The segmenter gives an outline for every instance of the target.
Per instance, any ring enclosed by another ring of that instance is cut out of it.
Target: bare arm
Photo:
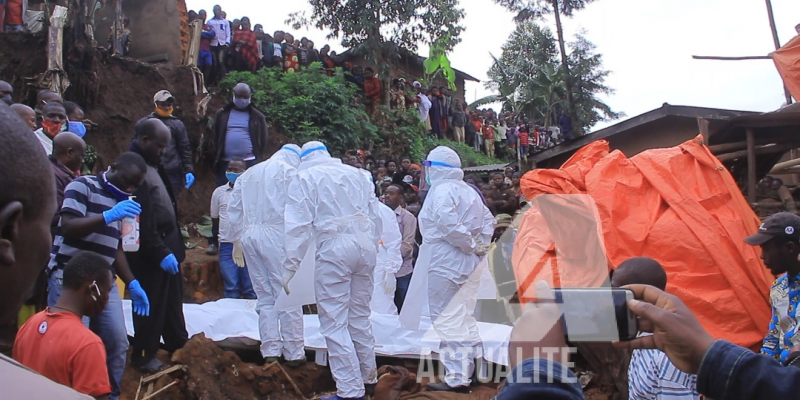
[[[131,271],[124,252],[122,248],[122,242],[121,239],[118,247],[114,264],[116,273],[122,280],[126,285],[130,284],[135,278]]]
[[[63,212],[61,216],[62,234],[65,238],[79,238],[87,236],[97,231],[107,225],[104,216],[101,214],[94,215],[86,217],[80,217],[68,212]]]

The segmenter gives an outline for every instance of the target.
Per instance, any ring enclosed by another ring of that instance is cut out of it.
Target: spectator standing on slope
[[[188,189],[193,185],[195,178],[193,171],[193,158],[187,130],[182,121],[173,115],[175,99],[169,91],[161,90],[155,94],[153,99],[155,107],[154,112],[138,121],[134,128],[134,141],[138,138],[146,121],[153,118],[161,120],[169,129],[171,134],[169,144],[161,162],[169,178],[169,182],[177,200],[184,188]]]

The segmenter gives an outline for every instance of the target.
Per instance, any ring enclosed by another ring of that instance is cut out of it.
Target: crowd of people
[[[215,84],[230,71],[256,71],[261,68],[279,68],[286,72],[296,72],[308,67],[314,62],[320,62],[325,73],[333,75],[335,68],[341,68],[347,81],[358,88],[368,113],[373,115],[378,104],[382,104],[385,90],[374,69],[353,64],[326,45],[317,50],[314,42],[304,37],[298,40],[290,32],[276,31],[271,35],[259,24],[252,25],[249,16],[229,21],[225,11],[218,5],[213,8],[213,18],[209,19],[206,10],[189,11],[189,21],[201,21],[202,27],[198,64],[208,84]],[[530,123],[527,117],[511,113],[498,114],[490,109],[470,111],[465,102],[455,97],[453,91],[443,86],[424,86],[417,80],[409,87],[405,77],[392,78],[388,93],[390,109],[403,113],[414,107],[418,107],[420,120],[432,137],[445,138],[472,146],[478,152],[500,159],[526,159],[528,155],[552,147],[574,137],[571,119],[565,111],[561,114],[557,127],[546,127]]]
[[[358,149],[336,159],[320,141],[285,145],[269,158],[266,147],[268,133],[264,115],[250,104],[252,89],[245,84],[237,84],[229,104],[216,113],[213,141],[216,188],[210,205],[218,253],[227,297],[257,298],[262,357],[295,366],[305,363],[302,309],[275,310],[276,297],[299,286],[315,288],[321,335],[325,338],[338,399],[360,398],[373,391],[377,380],[375,341],[369,322],[370,313],[401,314],[410,296],[427,296],[433,329],[449,352],[441,353],[446,375],[428,385],[428,390],[469,392],[481,343],[477,328],[477,295],[482,258],[486,257],[499,288],[511,288],[510,300],[516,287],[509,257],[517,230],[512,221],[524,202],[520,189],[520,174],[510,168],[487,179],[464,175],[459,155],[449,147],[438,146],[419,162],[379,159]],[[159,347],[174,352],[189,340],[182,306],[183,280],[179,271],[186,254],[175,201],[195,180],[185,125],[171,114],[175,98],[164,89],[153,96],[154,111],[135,124],[130,150],[118,156],[107,170],[84,173],[88,146],[82,138],[93,126],[77,105],[48,90],[39,91],[35,108],[13,102],[13,89],[5,82],[0,82],[0,165],[5,170],[0,197],[0,274],[4,353],[11,351],[16,361],[0,356],[0,381],[14,392],[25,381],[24,390],[67,392],[52,381],[94,398],[118,398],[129,346],[132,366],[147,374],[166,368],[155,356]],[[765,264],[778,278],[770,293],[773,315],[760,357],[724,341],[713,341],[676,297],[665,293],[666,275],[656,260],[636,258],[618,266],[610,278],[612,286],[632,288],[640,301],[630,305],[643,321],[642,328],[655,333],[618,346],[636,349],[629,370],[630,392],[642,397],[699,398],[699,392],[718,399],[791,397],[800,384],[800,346],[795,343],[798,274],[800,270],[800,217],[787,212],[770,217],[745,243],[761,247]],[[553,359],[517,358],[517,347],[531,356],[530,347],[567,347],[559,324],[543,327],[540,322],[555,304],[528,305],[512,331],[509,353],[514,370],[497,398],[518,399],[551,393],[560,398],[583,398],[582,390],[576,382],[551,383],[572,373]],[[8,340],[7,325],[27,299],[39,275],[46,306],[21,326],[12,345]],[[135,334],[129,344],[116,276],[124,283],[131,300]],[[138,251],[123,248],[124,220],[138,217],[140,232]],[[296,273],[308,256],[315,267],[314,281],[294,282]],[[427,289],[413,286],[413,274],[423,256],[427,265]],[[531,384],[516,379],[536,376],[542,381]],[[544,299],[549,288],[536,285]],[[557,334],[531,334],[546,329]],[[19,367],[18,362],[46,379]]]

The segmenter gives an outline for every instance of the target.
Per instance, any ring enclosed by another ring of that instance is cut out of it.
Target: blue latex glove
[[[149,301],[145,292],[141,287],[138,280],[132,280],[127,286],[131,298],[133,310],[135,313],[141,316],[149,316],[149,312],[150,308]]]
[[[179,271],[179,264],[174,254],[171,253],[163,259],[160,264],[161,268],[168,273],[173,274],[177,274]]]
[[[190,172],[187,172],[185,176],[186,183],[185,188],[188,189],[192,186],[195,181],[195,179],[194,175]]]
[[[119,221],[127,217],[135,217],[141,213],[141,206],[136,202],[132,200],[125,200],[118,203],[111,209],[103,212],[103,216],[105,220],[106,224],[117,221]]]

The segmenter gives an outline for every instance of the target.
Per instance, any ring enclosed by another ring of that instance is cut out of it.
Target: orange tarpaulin
[[[796,100],[800,99],[800,34],[772,54],[772,58],[783,80],[785,85]]]
[[[514,248],[513,263],[522,300],[530,300],[534,281],[544,279],[560,287],[593,287],[607,285],[607,275],[610,270],[631,257],[643,256],[657,259],[669,274],[667,291],[680,297],[713,336],[750,348],[759,348],[767,330],[771,314],[768,296],[773,277],[759,259],[759,250],[744,243],[743,238],[757,231],[760,222],[746,201],[729,173],[702,143],[702,136],[672,148],[648,150],[628,159],[620,150],[609,153],[608,143],[601,139],[582,148],[558,170],[535,170],[521,177],[521,190],[532,206],[522,217]]]

